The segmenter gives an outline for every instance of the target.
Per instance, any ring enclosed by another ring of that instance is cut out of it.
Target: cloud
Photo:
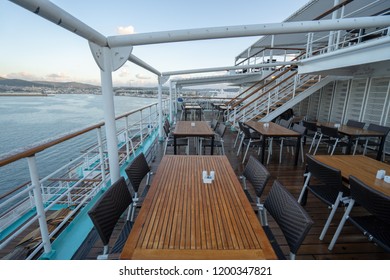
[[[19,79],[31,81],[34,81],[42,79],[42,78],[31,73],[27,72],[19,72],[15,73],[10,73],[3,76],[4,78],[11,79]]]
[[[54,73],[46,75],[45,80],[54,81],[67,81],[71,79],[70,76],[64,73]]]
[[[152,77],[142,74],[136,74],[136,78],[142,80],[150,80],[151,78]]]
[[[130,25],[131,26],[120,26],[117,28],[117,32],[119,35],[123,35],[134,34],[135,32],[134,27]]]

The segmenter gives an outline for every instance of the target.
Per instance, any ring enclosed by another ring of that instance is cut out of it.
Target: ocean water
[[[20,149],[41,141],[95,124],[103,120],[103,99],[101,95],[70,95],[34,96],[0,97],[0,155],[6,154],[16,149]],[[82,149],[87,148],[91,143],[91,139],[96,140],[96,132],[92,131],[87,137],[78,137],[55,146],[37,154],[38,171],[40,175],[46,174],[55,170],[64,164],[79,156]],[[29,181],[29,172],[26,158],[0,168],[0,195],[6,191]],[[125,96],[118,96],[114,97],[116,115],[121,114],[157,102],[157,99]]]

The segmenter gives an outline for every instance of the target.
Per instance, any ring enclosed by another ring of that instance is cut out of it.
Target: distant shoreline
[[[25,93],[0,93],[0,96],[25,96],[23,97],[28,96],[48,96],[48,94],[38,93],[29,93],[31,94]]]

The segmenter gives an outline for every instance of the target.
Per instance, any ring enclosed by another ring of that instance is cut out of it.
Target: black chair
[[[282,231],[290,249],[290,259],[295,259],[298,250],[313,224],[312,220],[305,210],[279,181],[275,180],[271,189],[265,201],[264,206],[276,222]],[[273,247],[276,253],[280,259],[285,259],[285,257],[268,225],[262,227],[270,240]]]
[[[220,149],[220,154],[223,155],[225,154],[224,147],[224,142],[223,138],[226,131],[226,127],[225,124],[221,123],[219,123],[216,128],[214,140],[214,147],[216,147]],[[200,150],[202,155],[202,150],[208,147],[212,148],[211,147],[212,145],[212,141],[211,139],[207,139],[201,138],[200,141]]]
[[[241,127],[243,134],[237,154],[238,157],[240,150],[242,146],[247,146],[245,153],[243,157],[242,163],[244,163],[249,149],[252,145],[252,147],[258,145],[258,154],[260,154],[262,142],[263,140],[259,133],[255,132],[251,132],[250,128],[244,124],[242,124]]]
[[[135,157],[133,161],[126,167],[125,171],[128,178],[129,182],[132,187],[134,191],[133,198],[133,202],[131,210],[129,214],[131,213],[131,222],[134,218],[136,207],[141,207],[142,201],[146,195],[150,187],[150,180],[152,173],[150,168],[143,153],[141,153]],[[140,185],[146,176],[146,182],[142,193],[140,196],[139,193]]]
[[[355,154],[357,146],[361,145],[364,149],[362,154],[365,155],[368,147],[379,147],[380,145],[380,138],[376,137],[368,137],[366,138],[360,138],[355,142],[355,146],[353,154]],[[383,126],[375,124],[369,124],[369,125],[366,130],[376,131],[384,134],[385,136],[386,138],[390,131],[390,127]],[[383,162],[385,159],[385,147],[383,147],[382,158]]]
[[[338,130],[339,129],[335,127],[321,126],[320,129],[320,136],[313,154],[315,155],[317,151],[320,144],[324,143],[328,145],[328,154],[330,151],[330,155],[333,155],[335,150],[337,146],[346,147],[348,146],[348,143],[342,140],[343,137],[339,134]]]
[[[298,140],[296,137],[290,137],[288,138],[281,138],[279,142],[280,142],[280,146],[279,163],[283,162],[282,161],[282,157],[283,147],[288,147],[295,148]],[[300,134],[301,134],[300,145],[300,147],[302,162],[304,162],[304,158],[303,143],[304,139],[303,138],[306,133],[306,129],[307,130],[305,126],[298,124],[294,124],[294,127],[293,125],[292,130]]]
[[[365,123],[363,122],[361,122],[353,120],[348,120],[346,124],[347,126],[359,128],[363,129],[365,125]]]
[[[318,135],[318,128],[316,122],[302,121],[302,125],[306,127],[306,133],[304,137],[304,143],[306,143],[306,139],[309,138],[311,138],[311,142],[310,147],[308,152],[310,153],[315,144],[316,139]]]
[[[341,171],[325,164],[317,160],[312,155],[306,154],[307,168],[306,178],[298,200],[302,205],[306,204],[303,200],[308,190],[324,203],[332,209],[321,233],[319,239],[322,241],[329,227],[338,207],[342,205],[347,205],[350,199],[348,187],[344,186],[342,180]]]
[[[125,179],[122,177],[106,190],[100,198],[89,211],[88,214],[92,221],[96,230],[102,241],[104,246],[103,255],[99,255],[97,259],[108,259],[110,254],[120,253],[132,228],[133,223],[128,218],[126,221],[117,240],[110,251],[109,248],[109,244],[112,233],[120,218],[126,209],[132,204],[133,200],[126,183]]]
[[[351,175],[349,179],[350,185],[351,201],[344,215],[328,248],[330,250],[332,250],[341,232],[344,225],[347,220],[357,227],[368,239],[384,249],[386,252],[390,252],[390,197],[368,186],[357,178]],[[355,203],[364,208],[371,214],[369,215],[357,215],[352,213],[352,210]]]
[[[271,175],[265,166],[261,162],[251,155],[246,165],[240,178],[242,180],[244,192],[245,192],[255,211],[258,212],[260,220],[262,224],[267,224],[266,217],[263,213],[263,205],[260,198],[269,179]],[[256,201],[254,201],[248,189],[246,181],[249,181],[253,188],[256,195]]]
[[[169,128],[167,125],[164,125],[163,127],[165,134],[164,155],[165,155],[168,147],[174,147],[174,136],[170,133]],[[176,141],[176,146],[179,147],[186,147],[186,151],[185,149],[187,156],[189,153],[189,139],[187,138],[177,138]]]

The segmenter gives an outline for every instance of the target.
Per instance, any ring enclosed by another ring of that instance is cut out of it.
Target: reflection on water
[[[103,101],[101,95],[56,95],[54,96],[38,97],[34,96],[30,97],[12,97],[8,96],[0,98],[0,155],[8,153],[13,150],[22,148],[43,140],[67,133],[67,132],[77,130],[99,122],[103,120]],[[38,166],[40,174],[48,174],[79,155],[81,150],[89,146],[88,139],[96,139],[96,133],[92,132],[85,138],[78,138],[70,140],[55,147],[48,149],[37,155],[38,162]],[[27,161],[24,159],[7,166],[0,167],[0,194],[7,190],[23,183],[29,181]],[[156,99],[121,96],[116,96],[114,100],[115,104],[115,113],[118,115],[148,105],[157,101]],[[61,150],[61,157],[58,155]]]

